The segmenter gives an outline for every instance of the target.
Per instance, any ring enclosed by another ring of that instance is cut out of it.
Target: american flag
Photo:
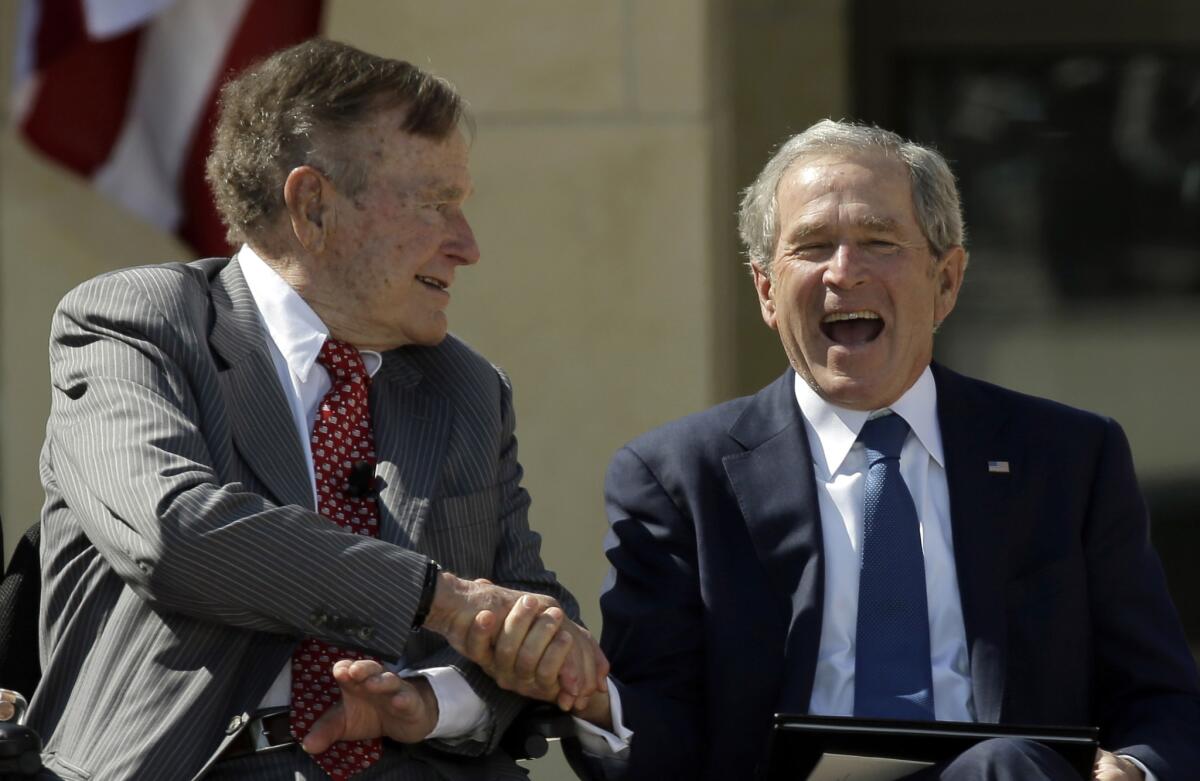
[[[203,174],[203,163],[210,146],[217,90],[227,76],[277,50],[314,36],[319,30],[323,0],[25,0],[21,11],[12,113],[25,139],[49,158],[91,180],[95,187],[156,226],[176,233],[204,256],[230,253]]]

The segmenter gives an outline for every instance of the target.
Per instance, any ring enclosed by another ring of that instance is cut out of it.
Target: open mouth
[[[884,328],[884,322],[878,314],[869,310],[861,310],[852,312],[838,312],[827,314],[822,320],[820,327],[825,336],[836,344],[847,346],[855,346],[870,343],[880,335]]]
[[[416,279],[423,284],[434,289],[444,292],[448,289],[449,284],[432,277],[417,274]]]

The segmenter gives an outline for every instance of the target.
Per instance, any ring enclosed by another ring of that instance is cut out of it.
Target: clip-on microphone
[[[376,480],[374,464],[363,459],[354,463],[344,492],[351,498],[364,497],[374,492]]]

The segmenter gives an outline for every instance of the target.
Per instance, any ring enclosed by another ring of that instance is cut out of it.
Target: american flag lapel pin
[[[998,474],[1008,474],[1010,471],[1009,461],[990,460],[987,464],[989,473]]]

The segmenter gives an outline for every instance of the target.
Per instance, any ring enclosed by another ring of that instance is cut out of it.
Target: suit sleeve
[[[628,446],[616,454],[608,470],[605,492],[610,529],[605,546],[612,568],[601,599],[604,622],[601,644],[612,665],[612,676],[619,690],[626,724],[634,733],[627,761],[614,759],[594,760],[596,770],[605,778],[650,779],[697,777],[705,694],[703,685],[702,612],[696,558],[695,532],[688,516],[678,507],[641,457]]]
[[[1192,778],[1200,763],[1200,682],[1167,587],[1163,569],[1150,544],[1147,511],[1136,482],[1128,440],[1117,423],[1108,421],[1090,497],[1084,543],[1088,562],[1088,582],[1095,635],[1097,717],[1103,728],[1102,745],[1115,753],[1132,755],[1144,763],[1161,781]]]
[[[546,594],[555,598],[574,621],[580,621],[578,604],[572,595],[558,582],[554,573],[546,568],[540,556],[541,536],[530,529],[528,521],[529,495],[521,484],[523,472],[518,455],[511,385],[506,375],[499,371],[501,414],[501,446],[498,455],[498,472],[501,489],[501,510],[496,522],[501,530],[490,579],[498,585],[517,590]],[[487,706],[490,718],[487,737],[479,741],[434,741],[441,750],[476,756],[494,750],[508,727],[529,700],[501,688],[475,664],[438,639],[439,649],[419,661],[421,667],[450,666],[457,670]]]
[[[215,471],[209,443],[199,426],[199,394],[218,392],[215,387],[195,387],[190,363],[206,360],[207,344],[180,324],[185,318],[176,289],[131,283],[125,275],[108,275],[85,285],[66,296],[53,318],[50,353],[52,405],[42,472],[67,507],[47,507],[47,522],[64,514],[75,519],[87,540],[127,586],[156,610],[247,629],[293,635],[310,634],[394,657],[404,652],[420,593],[426,557],[374,539],[348,534],[304,507],[276,505],[238,483],[223,484]]]

